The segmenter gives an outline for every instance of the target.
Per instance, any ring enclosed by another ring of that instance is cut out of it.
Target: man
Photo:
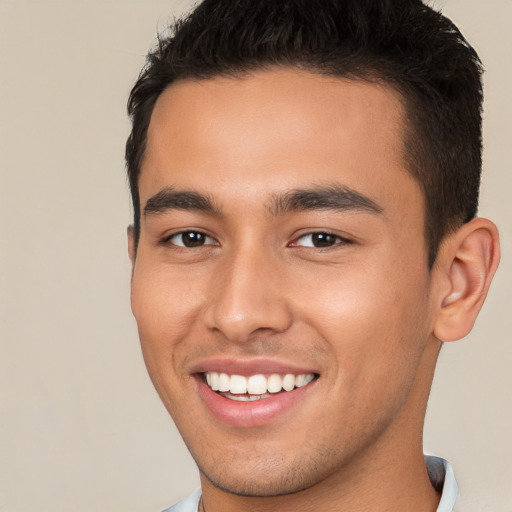
[[[169,510],[214,512],[274,510],[285,511],[452,511],[457,497],[457,485],[448,462],[423,456],[422,435],[425,408],[441,343],[458,339],[470,332],[499,261],[498,233],[493,223],[476,215],[481,164],[481,66],[477,55],[450,21],[417,0],[205,0],[158,45],[133,90],[128,104],[134,127],[127,144],[127,163],[134,207],[134,224],[129,230],[129,251],[133,263],[132,302],[148,373],[199,467],[202,489]]]

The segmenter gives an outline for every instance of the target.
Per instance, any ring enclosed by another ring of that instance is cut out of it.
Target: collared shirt
[[[445,460],[438,457],[430,456],[425,456],[425,459],[430,480],[437,491],[441,493],[441,499],[436,512],[453,512],[455,504],[459,494],[458,487],[451,465]],[[199,503],[201,496],[201,490],[197,489],[190,495],[173,506],[162,512],[198,512]]]

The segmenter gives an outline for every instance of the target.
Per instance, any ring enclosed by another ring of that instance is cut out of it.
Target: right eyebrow
[[[195,191],[181,190],[176,190],[172,187],[167,187],[150,197],[147,201],[144,208],[144,217],[165,213],[171,210],[182,210],[197,211],[220,217],[221,212],[215,205],[212,199],[207,195]]]

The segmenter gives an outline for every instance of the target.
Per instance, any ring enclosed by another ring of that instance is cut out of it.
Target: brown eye
[[[185,231],[175,234],[168,238],[168,242],[180,247],[192,248],[201,247],[205,245],[212,245],[216,242],[210,237],[201,232],[193,231]]]
[[[317,232],[315,233],[310,233],[302,236],[297,239],[297,241],[292,245],[304,247],[321,248],[328,248],[340,244],[346,243],[350,243],[349,241],[339,236],[335,235],[331,233],[323,232]]]
[[[329,247],[336,244],[340,239],[334,235],[327,233],[316,233],[312,235],[312,243],[314,247]]]

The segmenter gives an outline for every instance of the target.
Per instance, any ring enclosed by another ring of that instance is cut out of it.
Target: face
[[[424,204],[419,187],[406,170],[402,150],[402,107],[397,93],[383,86],[315,75],[298,70],[259,71],[243,79],[220,78],[176,83],[161,95],[153,112],[139,185],[142,209],[141,232],[132,277],[132,306],[138,325],[145,361],[153,382],[201,470],[203,480],[237,494],[267,496],[290,493],[354,473],[354,468],[400,450],[405,440],[419,438],[433,360],[426,355],[433,331],[424,233]]]

